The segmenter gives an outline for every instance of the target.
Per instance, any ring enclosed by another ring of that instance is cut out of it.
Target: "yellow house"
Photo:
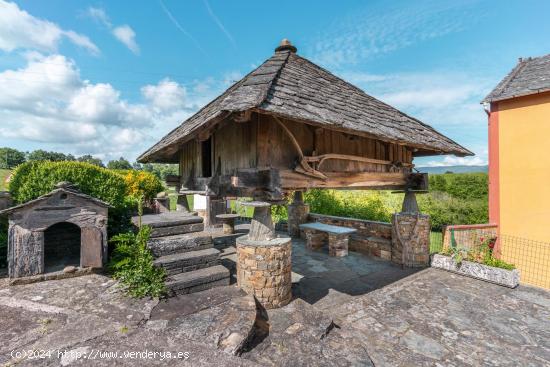
[[[489,116],[489,221],[497,225],[499,236],[502,240],[502,250],[504,257],[511,256],[512,251],[522,251],[521,261],[519,256],[513,256],[521,271],[522,261],[531,262],[550,257],[550,67],[550,55],[540,57],[521,59],[515,67],[483,101]],[[544,283],[548,283],[550,275],[549,264],[541,264],[543,269],[537,269],[537,277],[545,276]],[[524,271],[521,280],[534,284],[541,284],[538,280]]]

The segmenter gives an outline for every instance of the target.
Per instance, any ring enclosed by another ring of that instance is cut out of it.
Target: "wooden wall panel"
[[[213,173],[219,169],[222,175],[233,174],[235,169],[256,167],[256,133],[257,123],[253,118],[251,121],[242,123],[233,121],[227,121],[217,130],[213,133]]]

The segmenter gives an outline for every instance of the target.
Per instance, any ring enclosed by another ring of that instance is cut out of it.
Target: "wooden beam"
[[[330,159],[355,161],[367,163],[386,165],[393,165],[397,162],[370,158],[359,156],[340,154],[332,153],[316,156],[305,156],[304,159],[308,162],[318,162],[317,168],[319,169],[323,162]],[[401,166],[406,167],[413,167],[414,165],[407,163],[401,163]]]
[[[309,178],[291,170],[279,170],[282,190],[306,189],[317,188],[337,188],[360,189],[405,189],[408,183],[407,178],[409,174],[405,173],[371,172],[352,173],[326,172],[327,180],[322,180]]]

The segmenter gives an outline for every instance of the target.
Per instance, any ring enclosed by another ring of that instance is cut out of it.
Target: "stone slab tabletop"
[[[201,195],[206,195],[206,193],[205,191],[187,190],[180,190],[179,194],[184,195],[192,195],[196,194]]]
[[[251,207],[270,207],[272,204],[268,202],[258,201],[244,201],[240,202],[241,205]]]
[[[280,246],[287,243],[291,241],[291,237],[280,235],[275,238],[267,240],[254,240],[250,239],[248,235],[244,235],[237,238],[236,241],[237,247],[242,246],[261,247]]]
[[[351,228],[325,224],[317,222],[312,223],[308,223],[299,225],[300,229],[309,229],[316,230],[333,234],[350,234],[355,232],[358,230]]]
[[[216,215],[216,218],[221,219],[234,219],[239,217],[241,215],[237,214],[220,214]]]

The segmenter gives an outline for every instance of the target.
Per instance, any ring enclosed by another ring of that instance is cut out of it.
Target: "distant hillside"
[[[488,166],[484,165],[485,166],[451,166],[429,167],[416,167],[419,171],[425,173],[438,174],[442,174],[447,172],[460,173],[468,173],[479,172],[488,173]]]

